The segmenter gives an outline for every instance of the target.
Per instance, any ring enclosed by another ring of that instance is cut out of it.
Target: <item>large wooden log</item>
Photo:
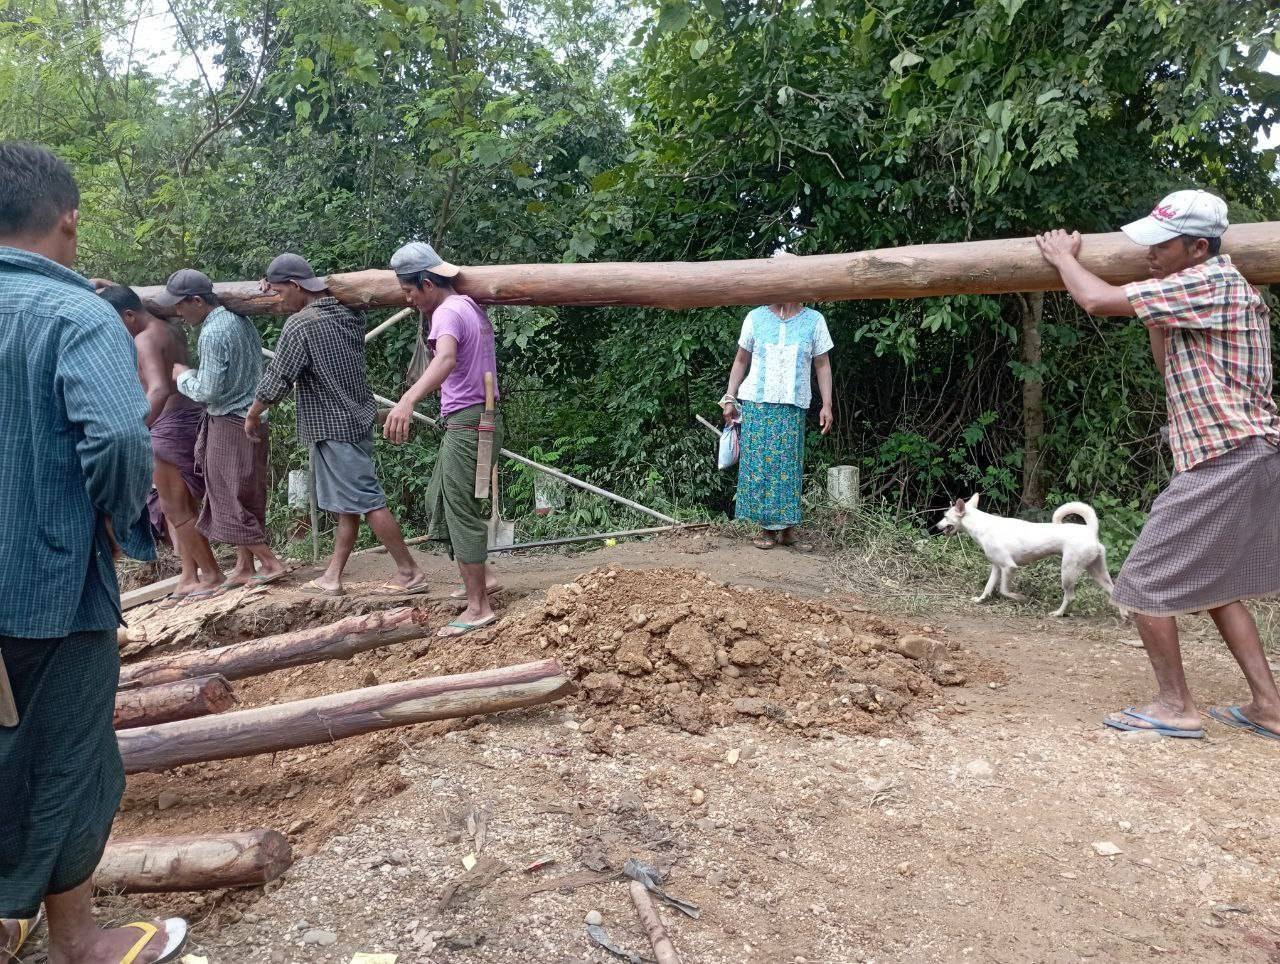
[[[218,674],[119,691],[115,699],[114,726],[117,730],[193,718],[223,712],[235,705],[236,699],[226,679]]]
[[[259,886],[278,878],[292,863],[291,845],[285,835],[273,830],[260,829],[246,832],[201,836],[149,837],[109,841],[94,878],[95,887],[103,892],[126,893],[197,891],[236,887]]]
[[[211,717],[120,731],[117,737],[127,773],[158,771],[189,763],[248,756],[325,743],[370,732],[429,721],[480,715],[550,702],[568,693],[572,683],[559,665],[549,660],[471,673],[393,683],[304,700],[234,712]]]
[[[677,308],[943,296],[966,293],[1007,293],[1062,289],[1059,273],[1042,258],[1032,237],[947,244],[916,245],[844,254],[708,262],[598,263],[464,267],[456,288],[483,303],[545,305],[637,305]],[[1280,222],[1262,222],[1231,227],[1224,240],[1224,250],[1254,284],[1280,282]],[[1086,235],[1081,258],[1086,267],[1115,284],[1149,277],[1144,249],[1118,233]],[[399,307],[407,304],[393,274],[382,269],[329,275],[330,291],[345,303],[358,308]],[[214,287],[227,306],[243,314],[278,312],[274,299],[259,290],[257,282],[223,282]],[[137,288],[144,301],[160,289]]]
[[[164,656],[122,667],[119,681],[122,688],[149,686],[196,677],[217,674],[228,680],[236,680],[296,666],[333,659],[345,659],[359,652],[420,638],[429,617],[427,611],[408,607],[347,617],[333,623],[211,649]]]

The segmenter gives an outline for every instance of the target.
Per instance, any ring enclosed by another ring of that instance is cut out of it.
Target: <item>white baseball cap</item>
[[[1227,203],[1220,198],[1204,190],[1183,190],[1171,194],[1162,199],[1148,216],[1123,226],[1121,230],[1135,243],[1146,246],[1159,244],[1179,236],[1204,237],[1211,238],[1223,236],[1229,226]]]

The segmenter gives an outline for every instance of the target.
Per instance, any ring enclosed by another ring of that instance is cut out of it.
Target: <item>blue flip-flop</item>
[[[1229,707],[1224,711],[1214,707],[1209,710],[1209,715],[1215,720],[1233,728],[1244,730],[1272,740],[1280,740],[1280,734],[1246,718],[1238,705]]]
[[[1150,716],[1137,712],[1133,706],[1122,711],[1124,715],[1148,725],[1130,724],[1122,720],[1114,720],[1109,717],[1104,717],[1104,725],[1118,730],[1130,732],[1143,731],[1152,731],[1169,738],[1200,739],[1205,738],[1205,730],[1201,728],[1187,728],[1173,727],[1163,723]]]

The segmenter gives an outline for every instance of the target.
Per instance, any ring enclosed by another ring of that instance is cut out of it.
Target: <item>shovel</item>
[[[503,520],[500,516],[500,490],[498,468],[496,464],[492,466],[491,495],[491,513],[488,525],[488,541],[490,549],[506,548],[514,545],[514,535],[515,525],[514,521]]]

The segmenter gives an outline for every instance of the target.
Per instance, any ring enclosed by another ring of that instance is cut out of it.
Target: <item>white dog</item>
[[[963,530],[978,542],[992,566],[985,590],[972,601],[978,604],[988,599],[997,588],[1002,596],[1024,603],[1027,597],[1009,590],[1009,580],[1014,570],[1052,555],[1062,554],[1061,580],[1064,595],[1061,605],[1052,615],[1063,617],[1074,598],[1077,583],[1085,570],[1110,597],[1113,586],[1106,564],[1105,549],[1098,538],[1098,517],[1090,506],[1080,502],[1071,502],[1063,505],[1054,512],[1051,523],[1035,523],[994,515],[978,509],[979,495],[975,494],[967,501],[958,498],[936,527],[947,536]],[[1084,525],[1063,523],[1063,519],[1075,514],[1084,520]]]

